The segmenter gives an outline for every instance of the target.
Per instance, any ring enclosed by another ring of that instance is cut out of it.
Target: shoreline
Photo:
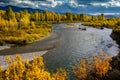
[[[6,59],[7,56],[10,56],[8,57],[13,58],[17,55],[22,56],[20,57],[24,60],[29,59],[29,61],[33,60],[34,56],[42,56],[48,52],[48,50],[45,50],[41,51],[31,52],[27,52],[20,54],[22,53],[14,54],[4,55],[0,55],[0,65],[4,71],[8,66]],[[44,40],[44,39],[48,38],[54,34],[56,33],[51,32],[51,33],[44,37],[34,41],[34,42],[29,43],[26,45],[30,44],[40,41]],[[4,46],[0,46],[0,50],[3,50],[12,48],[12,45],[15,45],[13,44],[8,44]]]
[[[7,56],[10,56],[8,57],[13,58],[17,55],[22,56],[20,57],[24,60],[29,59],[29,61],[33,60],[34,56],[41,56],[47,53],[48,51],[47,50],[45,51],[33,52],[20,54],[9,55],[6,55],[2,56],[4,55],[0,56],[0,65],[4,71],[8,66],[6,59]]]
[[[38,41],[40,41],[46,38],[51,36],[52,32],[49,33],[49,34],[43,37],[31,42],[27,42],[26,44],[21,45],[13,44],[9,44],[9,43],[4,45],[0,45],[0,51],[6,49],[11,49],[9,48],[20,46],[18,47],[22,46],[34,43]]]
[[[52,32],[48,35],[47,36],[35,41],[35,42],[25,45],[21,46],[17,46],[9,48],[9,47],[5,49],[0,50],[0,56],[9,55],[13,55],[17,53],[21,54],[35,52],[44,51],[48,50],[47,51],[56,47],[60,45],[61,44],[59,38],[58,34],[57,33],[53,31],[54,32]]]
[[[10,58],[13,58],[17,55],[21,56],[23,60],[29,59],[29,61],[33,60],[34,56],[42,56],[48,52],[48,50],[43,50],[43,51],[29,52],[22,53],[14,54],[4,55],[0,55],[0,65],[4,71],[8,66],[6,59],[7,56],[10,56]],[[44,37],[33,42],[34,43],[39,41],[43,41],[48,38],[52,36],[53,37],[57,35],[53,32],[51,32],[51,33]],[[8,49],[12,47],[8,47],[11,45],[7,46],[2,46],[4,49]],[[1,47],[0,50],[3,50]],[[28,43],[31,44],[33,43]],[[27,43],[27,45],[28,45],[28,44]],[[5,47],[6,48],[4,48],[4,47]]]
[[[52,31],[47,35],[34,41],[28,42],[27,43],[22,45],[12,44],[7,43],[4,45],[0,45],[0,51],[5,49],[9,49],[13,47],[22,46],[31,44],[36,42],[39,41],[43,40],[49,37],[54,33]],[[68,28],[74,27],[75,25],[74,24],[75,22],[71,22],[72,23],[68,22],[65,22],[65,26]],[[77,23],[78,23],[80,22],[76,22]],[[61,23],[57,23],[60,24],[61,24]],[[62,23],[62,24],[63,24],[64,23]]]

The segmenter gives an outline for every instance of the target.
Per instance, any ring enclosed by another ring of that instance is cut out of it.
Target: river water
[[[98,53],[102,50],[105,54],[111,55],[109,56],[116,56],[119,51],[118,45],[117,45],[115,41],[114,42],[110,36],[112,29],[104,28],[103,30],[95,28],[84,26],[81,25],[81,23],[68,23],[72,25],[67,25],[71,27],[66,27],[66,25],[67,24],[53,24],[52,34],[46,38],[36,42],[35,43],[24,46],[19,47],[15,47],[8,49],[2,50],[0,51],[0,55],[4,55],[20,53],[28,53],[33,52],[31,53],[38,52],[43,50],[47,50],[49,51],[45,54],[43,56],[46,66],[50,71],[56,71],[56,69],[61,68],[63,68],[67,70],[69,75],[69,73],[71,73],[72,70],[74,65],[76,65],[80,59],[89,57],[94,54],[100,54]],[[73,80],[74,76],[73,74],[70,74],[69,79],[69,80]],[[83,28],[86,27],[86,30],[82,30],[78,29],[79,27]]]
[[[104,28],[103,30],[90,27],[86,27],[86,30],[82,30],[78,29],[79,27],[83,28],[86,26],[82,26],[81,23],[74,23],[74,26],[72,22],[72,24],[74,27],[67,28],[65,24],[57,24],[53,25],[53,32],[57,33],[58,36],[60,41],[59,42],[60,46],[51,50],[43,56],[47,67],[48,67],[49,70],[53,70],[54,71],[59,68],[61,67],[67,70],[71,75],[69,80],[76,80],[72,78],[75,77],[71,73],[72,70],[74,65],[76,65],[80,59],[84,58],[89,57],[94,54],[100,54],[98,53],[102,50],[104,53],[109,55],[112,56],[116,55],[118,52],[119,51],[118,46],[115,41],[114,42],[110,36],[112,29]]]

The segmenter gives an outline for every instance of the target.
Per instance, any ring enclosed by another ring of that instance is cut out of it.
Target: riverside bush
[[[13,58],[8,57],[6,58],[7,60],[8,65],[7,69],[3,70],[0,66],[0,80],[66,80],[66,71],[62,69],[60,69],[55,73],[53,73],[53,74],[48,71],[45,67],[44,64],[43,59],[40,55],[39,57],[34,56],[34,59],[30,62],[28,59],[24,60],[18,55],[17,55]]]
[[[110,57],[106,57],[102,54],[103,55],[93,56],[92,58],[88,59],[84,59],[80,60],[80,62],[78,66],[77,65],[74,72],[78,80],[108,80],[109,77],[108,76],[109,71],[112,69],[109,62],[110,62],[111,58]]]
[[[18,55],[17,54],[14,58],[10,58],[9,55],[6,59],[8,64],[8,66],[4,71],[1,66],[0,69],[0,80],[67,80],[67,72],[61,68],[56,71],[58,72],[54,73],[51,73],[45,68],[43,58],[40,56],[34,56],[33,60],[31,61],[28,60],[30,59],[23,59]],[[109,62],[111,61],[111,57],[107,56],[106,56],[102,54],[103,55],[94,56],[91,58],[84,59],[80,60],[80,62],[76,67],[75,65],[74,71],[73,71],[76,76],[78,80],[110,80],[108,79],[112,80],[111,79],[109,75],[109,72],[113,71],[112,70],[112,69]]]

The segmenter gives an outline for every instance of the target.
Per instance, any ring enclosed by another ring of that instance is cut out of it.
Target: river
[[[117,45],[115,41],[114,42],[110,36],[111,32],[112,34],[112,29],[104,28],[103,30],[95,28],[84,26],[81,25],[81,23],[73,23],[74,27],[66,27],[66,24],[57,24],[53,25],[53,32],[57,33],[60,40],[59,42],[60,46],[49,51],[48,52],[48,53],[43,56],[47,67],[48,67],[49,70],[56,70],[56,69],[61,67],[67,70],[71,75],[69,80],[76,80],[74,79],[73,78],[73,74],[71,74],[73,66],[77,64],[80,59],[84,58],[89,57],[94,54],[100,54],[98,53],[102,50],[105,54],[112,56],[115,56],[119,51],[118,45]],[[83,28],[86,27],[86,30],[82,30],[78,29],[79,27]]]
[[[73,67],[73,66],[77,64],[80,59],[89,57],[94,54],[100,54],[98,53],[102,50],[105,54],[112,56],[116,56],[119,51],[118,45],[116,43],[110,36],[111,32],[112,34],[112,29],[104,28],[103,30],[91,27],[84,26],[79,23],[68,23],[73,25],[72,26],[73,27],[66,27],[66,24],[62,23],[64,24],[53,24],[52,34],[46,38],[31,44],[24,46],[18,47],[14,47],[9,49],[1,50],[0,53],[1,56],[4,55],[20,53],[28,53],[33,52],[31,53],[47,50],[49,51],[45,54],[43,56],[46,66],[50,71],[56,71],[56,69],[61,68],[61,67],[67,70],[69,74],[70,73],[71,73]],[[79,27],[83,28],[85,27],[86,29],[87,30],[82,30],[78,29]],[[71,74],[71,76],[69,78],[72,80],[74,76]],[[68,25],[70,26],[72,25]]]

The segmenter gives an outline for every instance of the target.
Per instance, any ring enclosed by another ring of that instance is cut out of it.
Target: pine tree
[[[6,19],[9,20],[16,20],[15,15],[11,7],[10,7],[6,10],[6,14],[4,15],[6,15]]]

